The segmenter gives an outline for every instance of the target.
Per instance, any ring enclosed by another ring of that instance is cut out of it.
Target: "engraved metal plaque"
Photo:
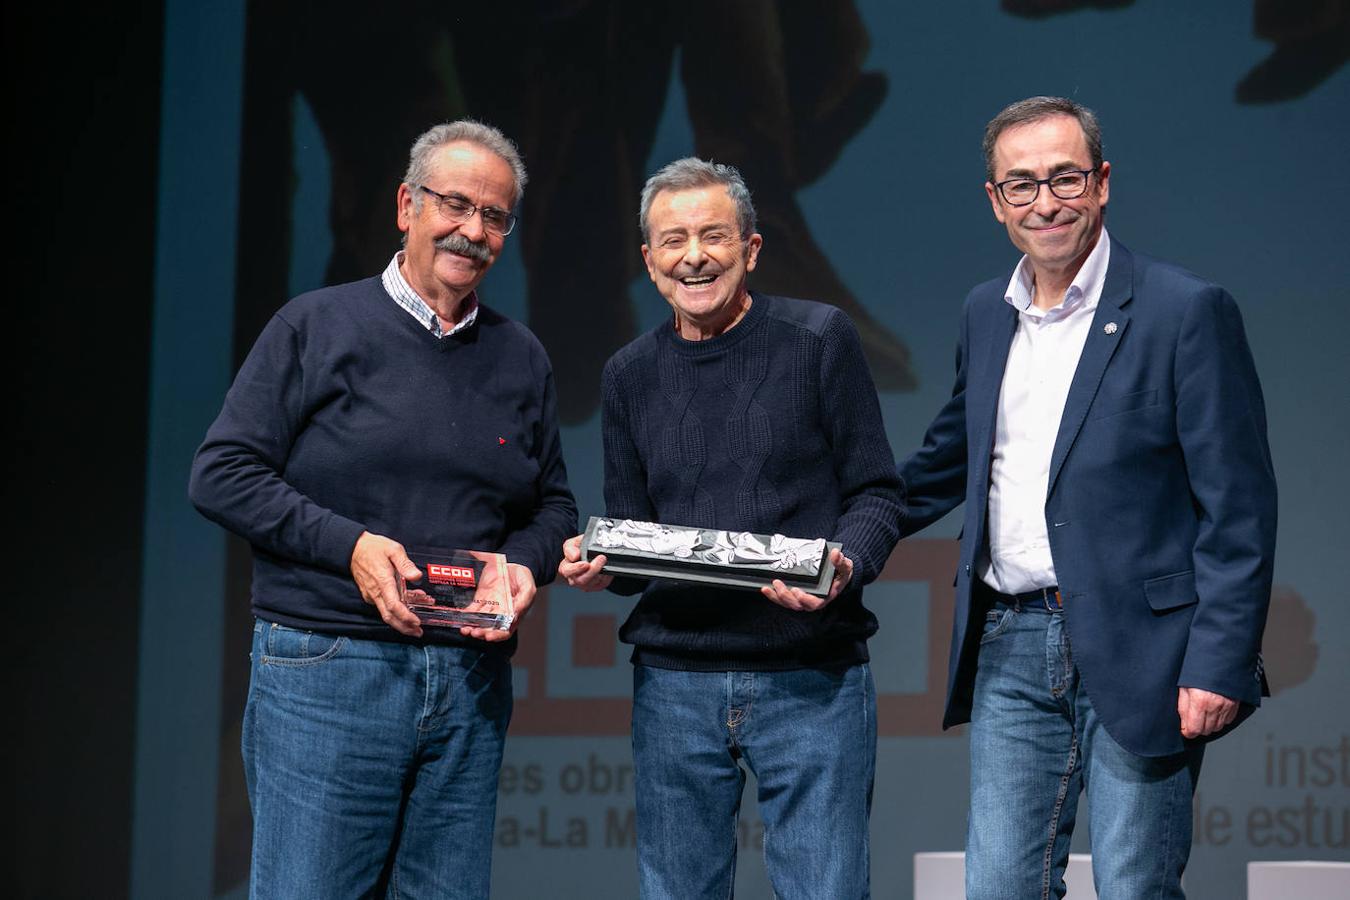
[[[756,591],[776,579],[816,596],[826,596],[834,576],[834,566],[829,557],[831,550],[840,548],[839,542],[719,530],[591,516],[582,540],[583,557],[588,560],[603,554],[607,559],[603,571],[612,575],[660,578]]]

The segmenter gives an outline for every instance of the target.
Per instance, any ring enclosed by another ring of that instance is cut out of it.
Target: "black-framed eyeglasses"
[[[996,186],[1004,201],[1009,205],[1017,207],[1029,205],[1036,202],[1041,186],[1045,185],[1056,198],[1063,200],[1076,199],[1085,193],[1091,175],[1098,170],[1094,169],[1068,170],[1057,173],[1045,179],[1013,178],[997,183]]]
[[[477,206],[461,197],[442,194],[423,185],[414,183],[413,187],[422,191],[436,200],[440,215],[448,221],[456,223],[465,223],[476,213],[481,215],[484,230],[500,236],[510,235],[517,221],[517,217],[511,212],[492,206]]]

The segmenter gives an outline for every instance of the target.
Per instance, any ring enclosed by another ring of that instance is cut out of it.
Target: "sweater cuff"
[[[509,540],[498,549],[506,558],[508,563],[521,565],[529,569],[537,587],[541,587],[551,582],[556,574],[556,561],[550,571],[541,561],[537,548],[532,546],[533,542],[522,540]],[[559,550],[559,561],[563,557]]]
[[[879,576],[897,541],[897,523],[883,521],[869,517],[851,521],[836,539],[841,543],[842,552],[855,564],[852,581],[860,585],[871,583]]]
[[[1223,664],[1197,665],[1184,662],[1176,686],[1203,689],[1230,699],[1256,706],[1260,706],[1262,681],[1262,672],[1258,662],[1254,659],[1241,663],[1230,660]]]
[[[346,574],[351,573],[351,560],[357,540],[366,530],[363,525],[334,513],[322,528],[315,548],[318,561],[330,569]]]

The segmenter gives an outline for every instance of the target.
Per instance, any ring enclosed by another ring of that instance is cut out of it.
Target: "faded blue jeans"
[[[1063,880],[1080,792],[1087,791],[1094,877],[1099,900],[1182,898],[1180,880],[1191,848],[1193,798],[1204,746],[1171,757],[1147,758],[1125,751],[1109,736],[1096,715],[1073,662],[1062,612],[1033,607],[1015,608],[1000,604],[987,614],[979,654],[970,731],[971,765],[971,802],[966,861],[967,900],[1000,900],[1063,897],[1066,889]]]
[[[254,823],[250,895],[257,898],[388,897],[488,898],[498,772],[512,704],[510,664],[501,654],[463,648],[362,640],[293,629],[259,620],[254,627],[251,676],[242,740],[246,779]]]
[[[868,829],[876,753],[875,695],[869,667],[858,665],[842,668],[760,672],[690,672],[635,666],[633,742],[636,777],[637,841],[641,896],[646,900],[723,900],[733,895],[737,820],[747,767],[758,780],[758,806],[764,821],[764,856],[773,891],[780,900],[857,900],[868,896],[869,870]]]

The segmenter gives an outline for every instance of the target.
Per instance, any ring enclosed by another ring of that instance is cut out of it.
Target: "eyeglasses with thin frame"
[[[1036,201],[1042,185],[1046,186],[1054,197],[1063,200],[1076,199],[1085,193],[1091,175],[1098,170],[1094,169],[1068,170],[1056,173],[1046,179],[1016,178],[1008,179],[995,185],[1003,199],[1008,205],[1016,207],[1030,205]]]
[[[511,212],[492,206],[478,206],[461,197],[440,193],[420,184],[412,185],[436,200],[439,212],[446,220],[457,224],[469,221],[475,213],[481,214],[483,229],[500,236],[505,236],[511,233],[517,221],[517,217]]]

